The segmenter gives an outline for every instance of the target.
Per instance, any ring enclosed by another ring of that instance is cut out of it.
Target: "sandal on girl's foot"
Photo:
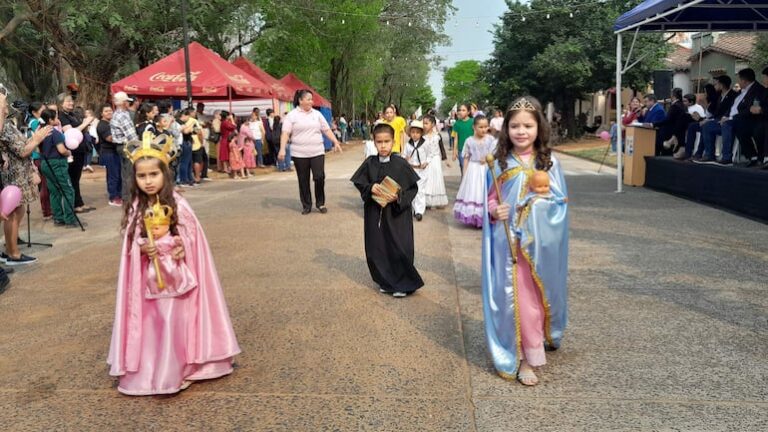
[[[526,386],[534,386],[538,384],[538,379],[536,375],[532,369],[528,369],[524,370],[521,368],[518,372],[517,376],[517,380],[522,384]]]

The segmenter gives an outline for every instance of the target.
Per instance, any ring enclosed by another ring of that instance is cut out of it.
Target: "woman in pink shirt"
[[[315,186],[315,203],[320,213],[328,213],[325,205],[324,182],[325,177],[324,168],[324,157],[325,149],[323,139],[323,134],[334,143],[334,151],[342,152],[341,146],[332,132],[328,123],[321,113],[313,108],[313,93],[308,90],[298,90],[295,94],[293,103],[295,108],[285,116],[283,121],[278,160],[284,161],[286,152],[286,145],[290,139],[291,145],[291,156],[294,162],[299,183],[299,189],[303,215],[310,214],[312,206],[312,199],[309,181],[311,171]]]

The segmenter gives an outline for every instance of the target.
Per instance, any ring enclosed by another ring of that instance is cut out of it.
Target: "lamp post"
[[[181,0],[181,14],[183,23],[184,43],[185,76],[188,108],[192,106],[192,95],[191,72],[189,53],[189,32],[187,20],[187,0]]]

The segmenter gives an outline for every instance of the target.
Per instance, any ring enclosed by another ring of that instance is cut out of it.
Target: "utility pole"
[[[187,20],[187,0],[181,0],[181,12],[183,24],[184,42],[185,73],[186,77],[187,107],[192,108],[192,94],[191,73],[191,69],[189,55],[189,32]]]

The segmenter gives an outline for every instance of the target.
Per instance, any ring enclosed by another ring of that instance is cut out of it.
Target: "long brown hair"
[[[525,111],[530,112],[535,118],[537,125],[537,137],[533,144],[533,148],[535,155],[535,169],[547,171],[552,167],[551,150],[549,146],[550,138],[550,126],[545,117],[540,102],[535,98],[531,96],[524,96],[515,100],[510,106],[513,107],[524,100],[526,100],[536,109],[532,111],[528,110],[518,109],[514,110],[510,108],[505,115],[503,125],[499,135],[495,157],[503,171],[507,168],[507,158],[513,151],[514,145],[509,136],[509,124],[511,120],[518,112]]]
[[[173,177],[168,166],[164,162],[159,159],[150,157],[143,157],[134,162],[132,173],[132,179],[130,189],[130,200],[125,202],[123,206],[124,212],[120,230],[128,232],[128,241],[132,243],[134,239],[134,235],[138,224],[142,237],[146,236],[146,230],[143,223],[143,217],[147,209],[153,204],[152,198],[142,191],[138,186],[135,177],[135,165],[145,161],[153,161],[161,171],[163,175],[163,186],[158,195],[161,203],[169,206],[174,210],[171,219],[170,233],[173,235],[178,235],[178,209],[174,194],[174,184]],[[138,201],[136,211],[134,214],[133,203]]]

